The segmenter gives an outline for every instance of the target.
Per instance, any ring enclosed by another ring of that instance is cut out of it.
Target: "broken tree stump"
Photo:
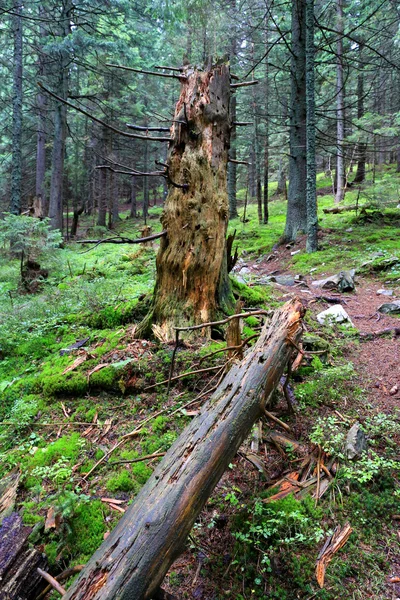
[[[269,326],[265,325],[257,342],[240,363],[234,365],[224,380],[196,417],[175,442],[112,532],[92,557],[77,580],[64,596],[65,600],[146,600],[154,597],[168,569],[183,550],[186,539],[197,517],[243,441],[248,436],[255,421],[261,417],[301,336],[304,310],[300,300],[294,299],[285,304],[274,316]]]
[[[0,600],[30,600],[36,597],[43,585],[43,581],[36,569],[41,568],[45,569],[47,565],[46,555],[40,553],[34,548],[29,548],[28,537],[31,532],[31,528],[23,525],[21,516],[17,513],[13,513],[3,520],[0,532]]]

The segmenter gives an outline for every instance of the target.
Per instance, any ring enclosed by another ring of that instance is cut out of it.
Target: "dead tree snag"
[[[235,364],[196,418],[189,425],[173,445],[116,527],[88,563],[78,579],[65,596],[65,600],[147,600],[154,597],[168,569],[183,550],[187,536],[204,505],[243,441],[248,436],[254,423],[264,412],[301,335],[302,327],[301,320],[304,312],[302,304],[296,299],[288,302],[275,314],[270,325],[265,325],[255,346],[250,350],[241,363]]]
[[[157,259],[157,276],[152,310],[137,332],[142,335],[155,323],[162,328],[165,338],[174,339],[174,326],[191,325],[213,320],[217,312],[234,306],[227,271],[226,248],[226,234],[228,219],[227,168],[231,125],[229,112],[230,100],[230,74],[228,65],[222,63],[203,71],[189,67],[185,67],[181,81],[181,93],[176,106],[167,161],[169,191],[162,219],[163,228],[167,233],[161,244]]]

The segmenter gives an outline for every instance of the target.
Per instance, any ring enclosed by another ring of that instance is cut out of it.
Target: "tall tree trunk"
[[[279,156],[278,174],[278,178],[276,194],[279,195],[283,195],[287,200],[287,190],[286,173],[282,155]]]
[[[131,202],[130,217],[133,218],[137,218],[137,208],[136,187],[136,183],[135,178],[133,175],[131,178],[131,194],[130,198]]]
[[[306,147],[307,149],[307,170],[306,193],[307,215],[307,241],[306,246],[307,252],[315,252],[318,248],[318,241],[317,237],[318,229],[317,204],[316,189],[316,168],[315,145],[315,57],[314,34],[314,0],[306,0],[306,97],[307,113],[306,117],[307,131]]]
[[[97,226],[106,227],[108,200],[107,196],[108,190],[108,169],[98,169],[99,174],[98,201]],[[101,154],[107,157],[109,149],[109,140],[110,132],[107,127],[102,126],[101,147]]]
[[[297,299],[293,299],[276,312],[270,326],[265,325],[256,344],[240,363],[235,364],[199,414],[182,433],[170,449],[115,528],[88,562],[78,579],[67,592],[64,600],[148,600],[154,597],[168,569],[183,550],[188,535],[198,515],[243,441],[249,434],[253,425],[269,405],[276,387],[293,352],[293,345],[298,343],[302,332],[301,320],[305,310]]]
[[[13,55],[13,108],[12,131],[12,162],[11,185],[10,213],[17,215],[21,212],[21,201],[22,193],[21,189],[22,179],[22,112],[23,90],[22,85],[23,63],[22,17],[22,0],[17,0],[14,6],[14,14],[12,17],[13,39],[14,46]]]
[[[47,99],[45,94],[39,91],[36,97],[37,125],[36,160],[36,170],[35,195],[42,205],[42,211],[44,215],[48,215],[48,207],[45,186],[46,158],[46,117]],[[45,75],[45,58],[43,54],[42,47],[39,47],[37,65],[37,71],[39,79]],[[46,35],[46,30],[42,22],[39,27],[41,46],[43,45]],[[46,15],[43,5],[39,4],[39,17],[42,18]]]
[[[229,208],[229,218],[233,219],[238,217],[237,204],[237,164],[233,162],[228,162],[228,186]],[[237,159],[236,136],[236,127],[234,124],[237,119],[237,102],[236,95],[232,93],[231,100],[230,111],[232,124],[230,138],[230,150],[229,155],[231,159],[235,160]],[[230,49],[230,67],[232,68],[235,63],[237,48],[236,30],[235,23],[232,23],[233,32],[232,35]],[[232,0],[230,3],[230,9],[234,14],[236,1]]]
[[[140,333],[148,331],[152,323],[156,323],[163,329],[166,339],[175,339],[174,326],[198,324],[214,318],[219,310],[230,308],[233,300],[227,271],[226,248],[226,234],[228,218],[227,172],[230,129],[230,78],[229,67],[222,63],[203,71],[188,67],[186,71],[187,79],[182,85],[181,93],[175,109],[174,121],[187,121],[187,125],[177,122],[173,124],[168,160],[170,180],[180,188],[170,184],[169,192],[161,221],[166,234],[161,240],[157,261],[157,276],[151,312],[139,328]]]
[[[149,203],[149,178],[145,176],[143,179],[143,216],[145,223],[147,223]],[[149,167],[148,163],[149,161],[149,149],[148,144],[149,143],[145,142],[145,146],[143,152],[143,171],[148,173]]]
[[[58,229],[62,230],[63,222],[63,190],[65,147],[65,143],[67,128],[67,108],[64,103],[56,101],[54,115],[54,129],[51,174],[49,209],[50,224],[53,229]],[[68,72],[69,53],[63,46],[58,52],[59,56],[56,89],[56,94],[62,98],[66,99],[68,95],[68,83],[69,79]],[[66,0],[62,5],[62,10],[59,23],[60,33],[65,40],[70,33],[70,22],[73,5],[71,0]]]
[[[268,58],[265,64],[265,131],[264,154],[264,180],[263,203],[263,223],[268,225],[269,215],[269,208],[268,204],[269,200],[269,69]],[[266,46],[266,50],[268,50],[268,31],[265,35]]]
[[[237,164],[229,161],[228,166],[228,185],[229,207],[229,218],[233,219],[238,217],[237,204]],[[230,159],[237,160],[236,141],[236,126],[232,124],[231,134],[231,138]],[[236,109],[237,101],[234,93],[231,98],[231,110],[232,122],[236,121]]]
[[[362,52],[363,46],[360,41],[359,48],[359,68],[357,80],[357,118],[360,119],[364,116],[364,78],[363,67]],[[366,170],[366,162],[367,144],[363,142],[359,142],[357,150],[358,154],[357,171],[353,183],[360,183],[365,180]],[[363,131],[359,135],[364,136]]]
[[[306,37],[305,8],[306,4],[305,0],[299,0],[292,3],[291,86],[290,115],[290,147],[289,170],[289,187],[285,230],[283,238],[286,242],[295,240],[299,231],[305,231],[307,226],[306,203],[306,114],[305,71],[305,45]]]
[[[343,7],[343,0],[337,0],[337,26],[338,36],[337,45],[337,167],[336,169],[337,177],[335,202],[338,203],[342,201],[344,197],[345,174],[344,171],[344,90],[343,67]]]

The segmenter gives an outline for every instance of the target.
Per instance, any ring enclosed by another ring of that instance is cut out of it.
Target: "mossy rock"
[[[302,338],[302,342],[304,350],[311,352],[322,352],[321,356],[326,358],[328,354],[330,349],[330,345],[327,341],[320,337],[314,334],[310,333],[305,333]]]
[[[244,302],[246,306],[251,307],[263,307],[267,303],[270,298],[269,290],[263,287],[259,286],[250,287],[244,284],[239,282],[235,279],[231,278],[232,289],[235,297],[240,299]]]
[[[84,395],[88,389],[88,384],[87,379],[83,373],[77,372],[71,372],[64,375],[61,374],[57,375],[42,376],[41,381],[42,391],[45,396],[77,396]]]

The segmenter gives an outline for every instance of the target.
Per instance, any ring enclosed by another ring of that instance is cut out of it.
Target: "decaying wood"
[[[334,554],[341,548],[344,546],[353,530],[347,522],[343,527],[337,526],[332,536],[329,537],[318,556],[316,567],[316,578],[318,583],[321,588],[324,586],[324,579],[327,566],[332,559]]]
[[[230,321],[226,330],[226,342],[228,347],[236,347],[237,349],[232,350],[228,350],[228,358],[235,358],[241,360],[243,357],[243,347],[241,344],[241,340],[240,319],[234,319]],[[236,314],[240,314],[242,307],[242,303],[239,299],[236,304],[235,311]]]
[[[391,335],[394,337],[400,336],[400,327],[396,327],[394,328],[387,328],[373,332],[369,332],[363,333],[362,331],[359,335],[360,338],[364,340],[369,340],[377,338],[386,336],[387,335]]]
[[[265,441],[270,441],[278,444],[284,449],[291,446],[294,451],[302,453],[304,451],[304,447],[300,442],[289,436],[280,432],[274,431],[268,431],[264,436]]]
[[[356,211],[356,210],[369,208],[369,206],[360,206],[356,204],[352,205],[336,206],[335,207],[329,208],[324,208],[323,211],[326,214],[337,214],[349,211]]]
[[[19,485],[20,473],[18,472],[12,472],[0,481],[0,523],[2,522],[3,518],[11,514],[13,510],[17,493],[18,483]]]
[[[23,525],[21,516],[17,513],[13,513],[4,519],[0,531],[0,600],[27,600],[33,597],[40,591],[41,585],[41,578],[37,571],[38,568],[47,568],[47,562],[46,557],[35,549],[29,547],[28,538],[31,532],[31,528]]]
[[[99,548],[65,596],[66,600],[147,600],[154,596],[171,564],[183,550],[186,539],[198,515],[227,467],[234,457],[241,444],[250,433],[253,423],[262,415],[264,408],[268,404],[293,351],[291,340],[298,342],[301,334],[304,309],[299,300],[293,299],[274,314],[270,327],[264,326],[259,339],[240,364],[235,364],[212,396],[170,449],[116,527]]]
[[[219,63],[202,70],[186,65],[181,75],[176,75],[181,81],[181,92],[176,105],[167,160],[169,189],[161,221],[168,235],[161,241],[157,259],[157,274],[152,306],[148,315],[138,327],[137,336],[151,334],[152,324],[156,324],[164,331],[163,339],[173,340],[175,336],[174,326],[202,323],[214,319],[220,310],[225,313],[227,308],[232,308],[232,297],[227,270],[226,247],[226,235],[228,220],[227,167],[231,128],[230,113],[230,73],[228,64]]]

